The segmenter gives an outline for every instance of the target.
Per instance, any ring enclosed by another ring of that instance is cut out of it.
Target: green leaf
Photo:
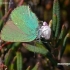
[[[6,52],[5,59],[5,64],[8,66],[11,61],[12,60],[15,53],[15,50],[19,47],[20,43],[13,43],[13,44],[7,53]]]
[[[63,24],[62,28],[59,38],[59,39],[63,39],[65,37],[66,33],[66,28]]]
[[[16,42],[15,44],[14,42],[11,49],[14,51],[18,48],[21,43],[20,42]]]
[[[54,2],[53,2],[53,29],[55,31],[55,37],[57,37],[59,32],[59,28],[60,28],[60,7],[59,7],[59,3],[58,0],[54,0]],[[56,17],[54,17],[54,15],[56,15]],[[55,27],[56,27],[56,31],[55,31]],[[58,17],[56,18],[56,17]],[[57,22],[57,23],[56,23]]]
[[[53,14],[53,31],[55,34],[57,22],[57,18],[56,14]]]
[[[10,70],[16,70],[14,68],[16,59],[16,55],[13,59],[12,63],[10,65]]]
[[[30,70],[30,66],[28,66],[26,70]]]
[[[56,14],[57,6],[57,0],[54,0],[53,5],[53,15]]]
[[[41,54],[45,55],[49,52],[48,51],[47,49],[44,49],[40,47],[38,47],[31,45],[23,43],[23,46],[28,50],[32,52],[40,53]]]
[[[38,47],[42,48],[46,50],[46,49],[42,42],[37,42],[34,44]]]
[[[12,59],[14,60],[11,62],[9,70],[15,70],[15,66],[16,56]]]
[[[56,29],[57,23],[57,17],[56,13],[57,9],[57,5],[56,0],[54,0],[53,5],[53,12],[52,21],[52,25],[53,35],[53,37]]]
[[[38,70],[39,62],[34,66],[35,67],[31,70]]]
[[[18,51],[16,54],[17,60],[17,70],[22,70],[22,66],[23,68],[22,61],[23,63],[21,52]]]
[[[10,63],[13,57],[13,53],[14,53],[12,49],[9,49],[8,53],[6,53],[5,58],[5,65],[9,66]]]
[[[10,70],[14,70],[14,65],[15,64],[11,63]]]
[[[59,46],[63,41],[64,38],[66,34],[66,28],[63,24],[60,35],[57,42],[55,46],[55,48],[59,47]]]
[[[67,41],[69,36],[69,32],[64,39],[62,47],[60,52],[60,56],[61,58],[65,50],[67,43]]]
[[[56,66],[57,64],[57,63],[53,58],[51,53],[46,49],[39,47],[38,47],[31,45],[23,43],[23,46],[28,50],[32,52],[35,52],[43,55],[47,57],[52,63],[52,64]]]
[[[57,61],[53,59],[53,57],[51,53],[49,51],[46,56],[47,56],[47,57],[54,66],[57,66]]]
[[[60,1],[56,0],[56,9],[57,7],[56,12],[57,20],[57,24],[56,28],[55,37],[57,37],[59,33],[60,23],[60,11],[59,2]]]
[[[47,50],[51,52],[51,46],[49,42],[42,38],[41,41],[42,39],[42,43],[41,43],[45,49],[49,49]]]

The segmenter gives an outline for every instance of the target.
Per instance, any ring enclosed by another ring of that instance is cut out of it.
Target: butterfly
[[[39,38],[43,36],[44,37],[46,36],[45,31],[46,31],[44,27],[44,31],[43,29],[40,29],[38,18],[36,16],[31,10],[29,7],[30,6],[20,6],[16,8],[12,11],[12,12],[10,16],[11,18],[11,20],[8,20],[5,25],[1,31],[1,39],[5,41],[14,42],[28,42],[32,41],[38,37]],[[45,33],[45,36],[44,35]]]

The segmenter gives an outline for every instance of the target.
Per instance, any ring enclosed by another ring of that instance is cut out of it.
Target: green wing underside
[[[34,33],[38,27],[38,20],[36,16],[29,8],[29,6],[22,6],[15,8],[11,14],[11,18],[15,25],[25,33],[29,33],[27,34],[33,33],[34,35]],[[29,29],[31,30],[27,31],[29,27]]]
[[[29,6],[21,6],[16,8],[12,11],[11,16],[11,22],[10,20],[8,21],[7,22],[5,26],[3,28],[1,32],[1,39],[5,41],[14,42],[28,42],[32,41],[36,38],[38,34],[38,30],[37,29],[39,25],[38,24],[38,20],[36,16],[29,8]]]
[[[1,32],[1,39],[5,41],[12,42],[28,42],[32,41],[36,38],[36,34],[30,34],[32,33],[28,34],[25,33],[17,27],[12,21],[8,21],[4,27]]]

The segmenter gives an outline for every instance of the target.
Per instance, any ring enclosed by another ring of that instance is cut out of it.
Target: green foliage
[[[59,46],[63,41],[66,34],[66,29],[65,25],[63,25],[61,31],[61,32],[58,39],[56,44],[55,47],[55,48],[59,47]]]
[[[56,31],[57,19],[56,14],[53,14],[53,31],[55,32]]]
[[[13,58],[13,53],[15,53],[11,50],[13,49],[9,49],[8,53],[5,55],[5,65],[9,66],[9,64],[12,58]]]
[[[26,44],[23,43],[23,46],[28,50],[32,52],[38,53],[43,55],[47,57],[52,63],[53,65],[57,65],[57,62],[53,59],[52,55],[48,50],[44,48],[38,47],[32,45]],[[42,47],[43,47],[43,46],[42,45]]]
[[[32,52],[39,53],[45,55],[49,52],[47,51],[49,50],[38,47],[32,45],[26,44],[23,43],[23,46],[28,50]]]
[[[38,47],[45,49],[47,48],[48,51],[51,51],[51,47],[49,43],[48,42],[44,43],[45,42],[37,42],[34,44]],[[46,47],[45,45],[46,44]]]
[[[6,52],[5,59],[5,65],[9,66],[9,63],[12,63],[10,61],[13,59],[15,51],[17,48],[17,46],[18,48],[20,43],[13,43],[13,44],[7,53]]]
[[[33,69],[31,70],[38,70],[39,62],[33,67]]]
[[[14,70],[14,63],[11,63],[10,68],[10,70]]]
[[[21,52],[17,51],[16,53],[17,61],[17,70],[22,70],[22,65],[23,67],[22,63],[23,61],[22,60],[22,56]]]
[[[15,70],[14,67],[15,66],[14,63],[15,65],[16,55],[13,59],[13,60],[10,65],[10,70]]]
[[[66,28],[64,24],[62,27],[62,28],[59,38],[59,39],[63,39],[65,37],[66,33]]]
[[[58,0],[54,0],[53,7],[53,31],[55,31],[55,37],[57,37],[59,32],[60,24],[60,9]]]
[[[16,42],[15,44],[14,42],[11,49],[14,51],[17,49],[18,49],[18,48],[21,43],[20,42]]]
[[[61,50],[60,58],[61,57],[62,57],[63,54],[65,50],[67,44],[67,40],[69,37],[69,32],[64,39],[63,44]]]
[[[57,20],[57,24],[56,28],[55,37],[57,37],[59,32],[60,24],[60,9],[58,0],[56,0],[57,6],[56,4],[57,9],[56,12]]]
[[[28,66],[26,70],[30,70],[30,66]]]

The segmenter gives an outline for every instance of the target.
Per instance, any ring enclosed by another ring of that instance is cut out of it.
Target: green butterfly
[[[11,20],[8,20],[5,25],[1,31],[1,39],[5,41],[14,42],[28,42],[32,41],[36,38],[38,34],[38,30],[37,30],[39,26],[38,21],[38,19],[34,13],[30,10],[29,6],[23,5],[24,6],[20,6],[14,9],[10,15],[11,16]]]

